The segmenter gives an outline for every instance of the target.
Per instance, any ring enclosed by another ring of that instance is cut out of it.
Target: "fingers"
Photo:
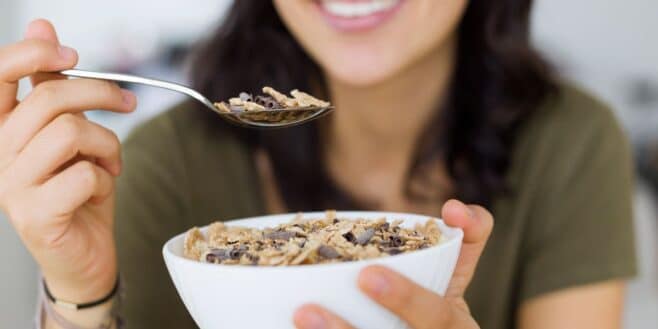
[[[9,112],[18,104],[18,100],[16,99],[18,88],[18,83],[9,83],[0,81],[0,126],[1,126]]]
[[[70,48],[57,46],[51,42],[37,39],[31,39],[0,48],[0,115],[4,114],[12,110],[16,97],[17,83],[21,78],[26,77],[38,72],[53,72],[71,68],[75,66],[78,60],[77,52]]]
[[[112,194],[114,186],[114,179],[106,170],[88,161],[79,161],[53,177],[38,188],[35,200],[41,200],[38,204],[41,212],[49,215],[46,217],[55,220],[59,219],[66,220],[68,216],[89,201],[97,204],[103,202]],[[63,194],[62,191],[69,191]]]
[[[448,225],[461,228],[464,232],[463,244],[458,261],[446,294],[446,298],[461,298],[469,284],[475,272],[479,258],[491,233],[493,226],[493,217],[487,210],[479,206],[473,205],[468,206],[456,200],[451,200],[446,202],[442,210],[442,218]]]
[[[463,228],[464,232],[464,244],[481,243],[485,243],[493,227],[493,216],[485,209],[476,205],[466,205],[457,200],[450,200],[444,204],[442,211],[442,216],[447,225]]]
[[[112,195],[114,182],[112,176],[103,169],[88,161],[80,161],[70,166],[41,185],[21,190],[12,194],[5,205],[5,209],[17,231],[23,238],[40,237],[51,234],[51,232],[45,232],[70,220],[72,214],[88,201],[98,204],[106,200]],[[61,232],[44,240],[50,241],[57,240],[57,237]]]
[[[14,180],[25,185],[33,184],[42,181],[64,165],[79,155],[87,158],[96,159],[97,164],[113,175],[119,175],[121,166],[119,138],[110,130],[73,114],[63,114],[58,117],[35,136],[19,155],[8,170],[14,173]]]
[[[376,302],[397,315],[415,329],[447,328],[452,319],[453,313],[446,301],[438,295],[418,285],[401,275],[381,266],[369,266],[360,273],[358,283],[360,289]]]
[[[24,41],[0,48],[0,123],[3,116],[14,108],[17,103],[16,94],[19,80],[24,77],[32,75],[34,84],[44,81],[54,75],[50,74],[41,74],[37,72],[53,72],[74,67],[78,59],[77,53],[72,49],[60,46],[58,39],[52,24],[44,20],[36,20],[28,26]]]
[[[135,96],[131,92],[121,89],[115,84],[104,81],[83,79],[63,80],[47,81],[38,85],[26,99],[22,101],[9,116],[0,130],[0,148],[6,152],[17,153],[24,147],[35,134],[55,118],[64,113],[74,113],[94,109],[101,109],[116,112],[130,112],[135,108],[136,102]]]
[[[303,306],[296,311],[293,317],[294,325],[299,329],[352,329],[353,327],[336,315],[317,305],[311,304]]]
[[[38,19],[33,21],[29,24],[24,37],[26,39],[37,39],[51,42],[59,47],[60,43],[55,28],[49,21],[42,19]],[[32,85],[34,86],[44,81],[58,79],[66,79],[62,75],[51,73],[37,73],[31,76]]]
[[[55,72],[74,67],[77,62],[78,58],[76,51],[70,48],[56,45],[52,42],[38,39],[28,39],[17,43],[9,45],[0,49],[0,81],[8,83],[14,83],[22,78],[38,72]]]

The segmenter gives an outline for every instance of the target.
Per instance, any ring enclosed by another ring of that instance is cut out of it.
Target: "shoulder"
[[[528,119],[520,128],[516,140],[516,150],[517,156],[528,157],[545,157],[552,156],[556,157],[555,161],[560,158],[571,162],[576,158],[581,158],[593,152],[627,152],[628,140],[612,109],[600,100],[579,88],[567,83],[561,83],[557,92],[552,96],[534,113]]]
[[[624,132],[610,107],[581,89],[568,84],[562,83],[557,93],[549,99],[520,127],[516,137],[508,177],[511,185],[518,189],[524,190],[522,186],[536,188],[545,192],[563,191],[576,182],[588,177],[594,180],[622,171],[627,171],[632,165],[630,145]],[[574,182],[575,176],[580,178]],[[601,176],[594,178],[594,174]]]
[[[526,134],[537,134],[547,137],[555,135],[564,139],[571,138],[579,138],[606,133],[613,133],[622,137],[621,128],[611,108],[602,101],[576,86],[566,83],[561,83],[557,92],[546,100],[543,106],[529,118],[525,131]]]
[[[563,82],[559,84],[557,92],[548,98],[545,102],[528,120],[520,131],[520,136],[535,142],[541,142],[538,140],[547,140],[562,146],[570,145],[574,147],[580,144],[586,144],[601,138],[606,141],[621,144],[626,143],[626,137],[611,107],[587,92],[571,84]]]

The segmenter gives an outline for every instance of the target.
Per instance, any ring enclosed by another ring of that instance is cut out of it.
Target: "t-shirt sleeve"
[[[636,273],[632,207],[633,169],[629,144],[611,112],[603,106],[592,101],[578,103],[579,108],[564,109],[573,112],[552,123],[551,133],[546,136],[553,149],[545,159],[544,169],[535,181],[534,205],[524,239],[522,254],[524,261],[520,275],[521,283],[520,299],[524,300],[549,292],[570,287],[609,280],[629,278]]]
[[[189,201],[187,197],[188,182],[179,139],[176,135],[174,120],[166,115],[162,115],[138,128],[123,144],[124,169],[117,186],[116,216],[115,231],[123,290],[120,313],[125,322],[127,328],[191,328],[195,327],[178,296],[164,264],[161,249],[165,242],[174,235],[184,231],[189,225],[186,221]]]

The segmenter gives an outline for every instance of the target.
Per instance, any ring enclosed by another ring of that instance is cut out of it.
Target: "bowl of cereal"
[[[202,228],[193,228],[169,240],[163,247],[164,258],[171,277],[182,300],[200,328],[293,328],[292,317],[298,307],[307,303],[315,303],[323,306],[342,317],[358,328],[392,329],[406,327],[399,319],[362,294],[356,284],[359,272],[368,265],[378,264],[389,267],[428,289],[440,294],[445,293],[459,254],[463,233],[460,229],[447,226],[440,220],[421,215],[384,212],[327,212],[273,215],[215,223]]]

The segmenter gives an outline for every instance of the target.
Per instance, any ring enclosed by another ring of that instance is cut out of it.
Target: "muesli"
[[[240,93],[239,97],[231,98],[228,102],[219,102],[214,104],[218,109],[224,112],[246,112],[291,109],[320,108],[329,107],[330,103],[316,98],[308,94],[296,89],[290,92],[291,97],[279,92],[271,87],[267,86],[262,89],[263,95],[254,95],[244,92]]]
[[[225,225],[220,222],[212,223],[205,236],[198,228],[191,228],[186,235],[184,245],[184,257],[207,263],[274,266],[332,263],[383,257],[428,248],[439,243],[441,236],[436,220],[431,218],[423,225],[418,224],[413,228],[400,227],[402,221],[398,220],[390,223],[383,218],[377,220],[336,218],[336,211],[327,211],[325,218],[308,220],[299,215],[290,222],[271,228],[259,229]]]

